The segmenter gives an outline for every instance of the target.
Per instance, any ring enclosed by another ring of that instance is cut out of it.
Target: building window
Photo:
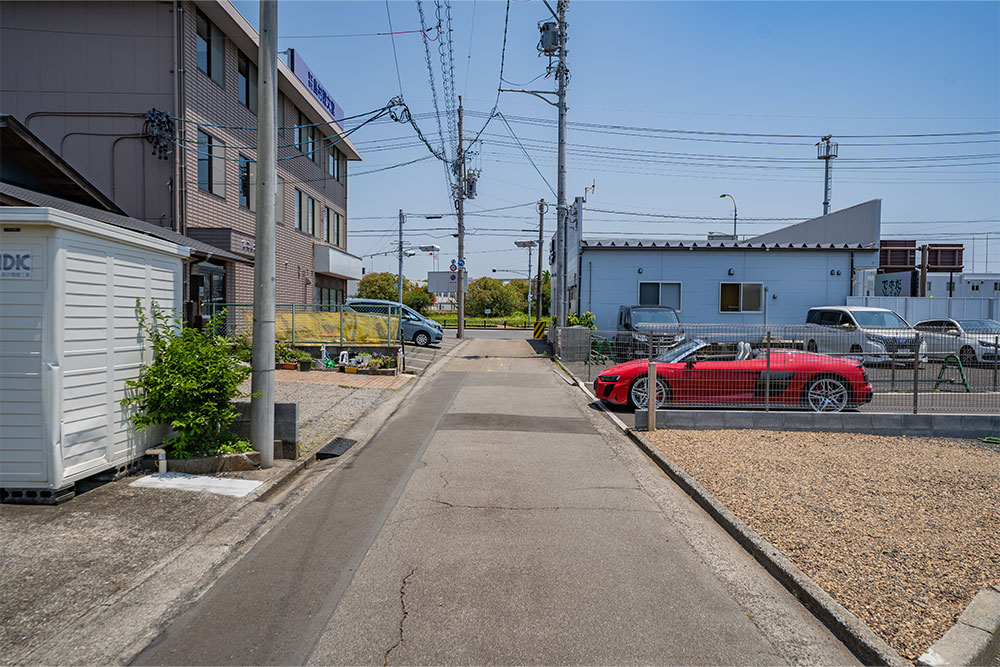
[[[762,301],[763,287],[761,283],[720,283],[720,312],[762,312]]]
[[[339,168],[338,169],[339,164],[338,153],[337,149],[331,146],[327,152],[326,158],[327,166],[326,166],[328,175],[339,180],[338,176]]]
[[[244,54],[240,51],[239,55],[238,74],[238,94],[240,103],[249,109],[252,113],[256,114],[257,110],[258,96],[257,92],[258,74],[257,66]]]
[[[198,187],[221,197],[225,197],[225,144],[205,132],[198,130]]]
[[[319,237],[323,235],[324,219],[324,208],[321,203],[313,201],[315,202],[313,212],[313,224],[309,234]]]
[[[239,154],[238,158],[239,172],[239,203],[241,207],[251,209],[251,192],[252,187],[250,170],[251,160],[242,154]]]
[[[639,305],[662,306],[671,307],[678,311],[681,310],[681,282],[639,282],[639,297],[638,301]]]
[[[220,86],[224,87],[224,47],[225,39],[220,29],[213,24],[199,9],[196,18],[197,27],[196,52],[198,69],[207,75]]]
[[[333,211],[326,206],[324,219],[322,227],[322,240],[329,243],[331,239],[331,230],[333,222]]]
[[[297,109],[294,115],[296,124],[293,130],[294,143],[297,149],[301,152],[307,151],[305,145],[307,136],[305,130],[309,128],[301,127],[306,124],[306,119],[302,112]]]
[[[277,132],[279,136],[284,137],[285,135],[285,100],[283,95],[279,93],[277,97],[276,118]]]
[[[344,225],[342,225],[342,215],[334,211],[335,234],[333,235],[334,243],[342,248],[346,248],[346,229]]]
[[[338,172],[336,177],[339,182],[346,183],[347,167],[347,161],[346,156],[341,154],[338,151]]]
[[[970,290],[973,292],[978,292],[979,290],[980,285],[977,283],[971,283],[970,286]]]
[[[304,221],[306,226],[303,230],[310,235],[315,235],[315,227],[316,205],[315,199],[311,197],[307,197],[307,220]]]

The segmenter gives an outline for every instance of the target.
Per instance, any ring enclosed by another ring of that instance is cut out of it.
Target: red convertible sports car
[[[769,371],[765,353],[752,350],[750,343],[739,342],[737,355],[704,357],[711,344],[699,339],[689,339],[656,358],[656,404],[658,408],[673,404],[712,406],[723,404],[748,406],[763,405],[769,392],[771,405],[812,409],[818,412],[836,412],[870,402],[873,389],[862,361],[849,357],[841,358],[789,350],[771,350]],[[635,360],[605,369],[594,382],[595,395],[607,403],[645,409],[649,398],[648,360]]]

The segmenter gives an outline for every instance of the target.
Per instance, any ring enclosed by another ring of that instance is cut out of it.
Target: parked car
[[[355,311],[363,313],[382,314],[390,314],[395,315],[402,312],[402,320],[403,338],[414,343],[419,346],[424,346],[442,341],[443,335],[443,330],[440,324],[435,321],[425,317],[406,305],[391,301],[372,299],[360,299],[356,298],[346,300],[346,305]]]
[[[737,346],[737,353],[717,356],[704,354],[715,344],[696,338],[686,340],[656,358],[656,404],[658,408],[673,404],[762,406],[769,394],[769,404],[774,406],[808,408],[818,412],[836,412],[870,402],[873,390],[863,363],[852,357],[838,358],[798,351],[772,350],[769,357],[742,340]],[[647,360],[635,360],[607,368],[594,381],[595,396],[608,403],[638,409],[646,409],[650,395]]]
[[[1000,321],[989,319],[962,319],[940,318],[924,320],[914,325],[914,329],[921,332],[921,337],[927,339],[929,356],[941,358],[949,354],[957,355],[964,366],[989,361],[996,361],[1000,356],[997,344],[1000,333]]]
[[[641,305],[620,306],[615,337],[615,354],[618,359],[649,358],[649,337],[653,335],[655,348],[654,354],[658,354],[676,345],[684,336],[676,310],[672,307]]]
[[[912,362],[914,353],[915,331],[904,319],[892,310],[881,308],[853,306],[823,306],[810,309],[807,314],[806,323],[808,330],[805,337],[805,348],[807,352],[837,355],[859,355],[867,364],[898,361]],[[926,341],[921,341],[919,354],[925,357]]]

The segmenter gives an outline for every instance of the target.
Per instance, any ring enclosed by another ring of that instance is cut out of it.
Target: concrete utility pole
[[[825,135],[816,145],[818,148],[817,158],[825,161],[824,199],[823,204],[823,215],[829,214],[831,194],[831,160],[837,157],[838,147],[838,143],[831,143],[832,135]]]
[[[538,268],[536,294],[536,321],[540,320],[542,316],[542,304],[543,300],[542,283],[542,262],[544,243],[543,235],[544,233],[544,215],[547,208],[544,198],[539,200],[538,209],[539,213],[538,260]]]
[[[404,345],[403,344],[402,313],[403,293],[403,226],[405,218],[404,212],[401,208],[399,211],[398,248],[398,300],[400,304],[399,315],[399,336],[400,346]]]
[[[560,278],[558,290],[559,306],[557,313],[557,326],[565,327],[568,307],[567,238],[566,173],[566,93],[568,73],[566,64],[568,39],[566,17],[569,0],[559,0],[557,4],[557,13],[559,48],[557,73],[558,91],[558,165],[557,202],[558,219],[557,234],[557,267]]]
[[[256,209],[252,366],[251,387],[251,443],[260,454],[261,468],[271,468],[274,463],[274,403],[276,272],[276,230],[275,225],[276,173],[277,27],[277,0],[261,0],[258,66],[258,108]]]
[[[457,299],[458,318],[457,327],[457,339],[463,339],[465,334],[465,282],[464,249],[464,217],[465,179],[465,161],[463,149],[463,114],[462,99],[459,95],[458,118],[458,134],[457,157],[459,170],[457,192],[458,246],[458,276]]]

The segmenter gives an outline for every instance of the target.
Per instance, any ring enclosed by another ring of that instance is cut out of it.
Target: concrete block
[[[739,429],[752,429],[754,425],[753,420],[753,413],[746,411],[722,411],[724,427],[728,428]]]
[[[755,417],[755,423],[758,424],[758,428],[769,430],[784,430],[785,420],[786,415],[782,412],[773,412],[767,412],[759,413]]]
[[[902,434],[914,437],[930,437],[935,435],[933,431],[932,415],[928,414],[903,414]]]
[[[298,405],[294,403],[275,403],[274,439],[282,441],[281,458],[295,459],[297,455],[297,411]],[[232,424],[233,431],[241,437],[250,438],[250,402],[236,402],[233,407],[239,414]]]
[[[991,633],[1000,632],[1000,593],[990,589],[984,589],[979,591],[959,618],[960,622]]]
[[[903,429],[904,425],[903,419],[904,415],[900,413],[873,413],[874,423],[873,432],[874,434],[890,436],[898,436],[904,433]]]
[[[693,429],[696,425],[696,415],[692,411],[684,410],[661,410],[657,412],[657,428],[664,428]]]
[[[875,433],[877,425],[877,416],[869,413],[843,413],[842,420],[845,432],[856,433]]]
[[[695,413],[695,424],[698,429],[720,429],[725,427],[725,422],[724,411],[707,410],[703,411],[699,411]]]
[[[926,652],[918,658],[917,665],[922,665],[928,667],[938,667],[946,665],[974,665],[989,664],[976,656],[987,656],[994,645],[994,635],[981,629],[969,626],[959,622],[946,632],[944,636],[939,640]]]
[[[634,423],[633,427],[637,430],[646,430],[648,423],[648,418],[646,410],[636,410],[634,414]]]

